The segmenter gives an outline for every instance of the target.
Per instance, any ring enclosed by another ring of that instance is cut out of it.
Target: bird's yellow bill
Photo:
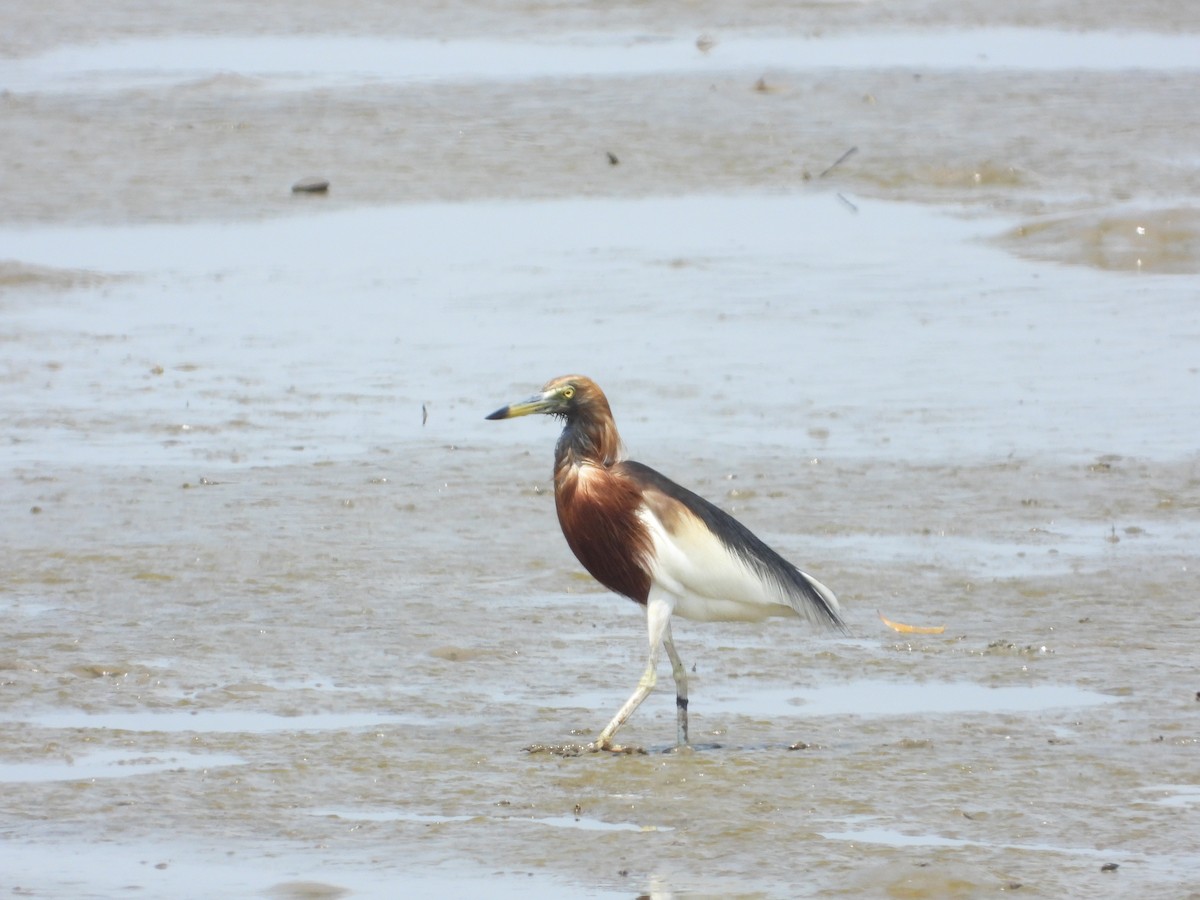
[[[892,621],[885,617],[877,611],[880,619],[884,624],[895,631],[900,633],[921,634],[942,634],[945,630],[945,626],[915,626]]]
[[[504,406],[485,417],[489,420],[504,419],[549,412],[550,399],[544,394],[538,394],[524,401]]]

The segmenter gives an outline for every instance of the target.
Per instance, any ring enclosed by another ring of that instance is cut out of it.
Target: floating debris
[[[300,180],[293,184],[291,189],[293,193],[322,194],[327,193],[331,183],[326,179],[314,177],[308,177]]]
[[[914,626],[892,621],[885,617],[877,609],[877,614],[882,622],[890,628],[900,633],[917,634],[942,634],[945,630],[945,626]]]

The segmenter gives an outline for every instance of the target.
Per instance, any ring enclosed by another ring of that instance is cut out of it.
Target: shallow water
[[[1195,68],[1154,52],[1155,72],[1087,71],[1078,47],[1129,44],[1139,36],[1044,34],[1051,58],[959,66],[942,44],[922,53],[924,77],[877,68],[910,63],[924,35],[881,44],[895,55],[830,76],[817,59],[749,87],[736,53],[773,47],[767,37],[720,32],[707,55],[675,38],[634,44],[651,59],[691,47],[678,69],[597,71],[627,45],[562,57],[580,70],[516,87],[478,57],[472,83],[411,85],[366,56],[353,91],[315,63],[282,90],[249,56],[159,64],[127,53],[177,50],[195,35],[162,22],[138,43],[49,50],[6,60],[8,141],[35,139],[43,156],[7,166],[0,236],[0,468],[0,723],[0,889],[38,896],[585,896],[1188,896],[1200,881],[1195,550],[1200,534],[1200,463],[1196,443],[1200,317],[1188,227],[1155,237],[1161,210],[1195,210],[1188,118],[1166,113],[1194,88]],[[674,700],[663,683],[621,734],[647,755],[563,758],[522,748],[591,739],[633,687],[645,659],[641,615],[582,576],[557,531],[549,482],[553,422],[484,422],[484,414],[568,370],[590,373],[606,388],[632,454],[718,502],[840,594],[853,634],[834,638],[779,619],[753,626],[675,624],[690,679],[694,753],[673,753]],[[1088,100],[1061,133],[1100,142],[1045,177],[1007,177],[1003,153],[940,169],[929,142],[895,107],[893,141],[864,142],[855,128],[919,82],[949,144],[1023,146],[1051,161],[1059,135],[1022,129],[1036,117],[1020,96]],[[645,161],[608,141],[632,106],[651,119],[698,92],[727,96],[700,116],[659,116]],[[478,145],[391,182],[379,174],[436,150],[421,137],[487,110]],[[373,163],[361,157],[381,140],[361,124],[375,102],[422,111]],[[298,167],[345,150],[329,198],[288,197]],[[733,135],[790,140],[789,116],[820,138],[820,167],[760,141],[751,160]],[[579,141],[591,156],[616,146],[618,185],[551,151]],[[196,177],[197,159],[246,174],[249,191]],[[943,635],[898,635],[877,618],[947,627]],[[288,92],[323,112],[289,131]],[[533,21],[508,39],[561,44]],[[926,173],[902,190],[883,186],[882,172]],[[875,37],[845,33],[821,46],[866,47]],[[853,143],[863,148],[823,179],[819,172]],[[233,26],[194,45],[229,48]],[[516,60],[533,75],[550,64],[532,54]],[[59,61],[91,53],[71,75]],[[791,49],[811,36],[777,35]]]
[[[915,68],[924,70],[1181,71],[1200,69],[1200,39],[1190,34],[1082,33],[1009,28],[1000,29],[771,38],[735,34],[698,53],[695,38],[604,32],[527,40],[416,40],[351,37],[184,37],[70,46],[30,59],[15,59],[0,66],[0,79],[11,92],[95,93],[193,82],[233,73],[243,79],[265,79],[265,84],[290,90],[440,80],[526,80],[552,78],[609,77],[628,78],[683,73],[711,76],[742,71]]]

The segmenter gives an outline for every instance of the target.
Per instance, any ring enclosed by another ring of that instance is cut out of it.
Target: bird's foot
[[[568,757],[579,756],[592,750],[592,744],[566,743],[562,744],[534,744],[524,748],[525,752],[532,754],[547,754]]]
[[[628,755],[646,755],[646,751],[640,747],[612,744],[614,743],[597,741],[584,744],[578,743],[550,744],[534,744],[524,748],[525,752],[532,754],[547,754],[565,757],[575,757],[592,753],[606,753]]]
[[[547,754],[565,757],[574,757],[594,753],[607,753],[617,755],[647,755],[647,751],[641,747],[629,745],[619,745],[609,741],[602,741],[598,740],[590,743],[536,744],[530,745],[524,748],[525,752],[532,754]]]
[[[605,752],[614,754],[633,755],[647,755],[647,751],[640,747],[629,745],[618,745],[606,739],[600,739],[587,745],[588,751],[596,753]]]

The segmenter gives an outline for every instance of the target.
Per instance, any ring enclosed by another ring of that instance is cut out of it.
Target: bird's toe
[[[616,744],[610,740],[604,739],[599,739],[586,745],[589,752],[599,753],[604,752],[615,754],[628,755],[646,755],[645,749],[637,746]]]

